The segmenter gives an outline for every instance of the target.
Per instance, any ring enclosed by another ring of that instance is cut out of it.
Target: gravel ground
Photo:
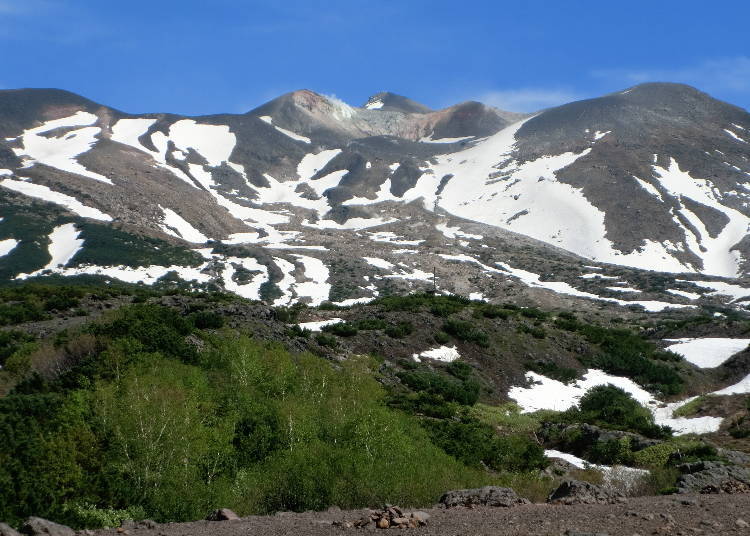
[[[509,508],[495,508],[483,507],[474,509],[458,508],[447,510],[438,508],[422,509],[431,516],[426,527],[407,529],[385,529],[386,533],[400,531],[422,535],[449,536],[500,535],[517,536],[526,535],[627,536],[660,534],[677,535],[727,535],[750,534],[750,494],[733,495],[689,495],[633,498],[619,504],[609,505],[554,505],[534,504]],[[212,522],[204,521],[158,525],[153,528],[137,528],[97,531],[96,536],[131,534],[141,536],[250,536],[354,534],[365,532],[376,532],[375,528],[365,529],[336,527],[335,522],[353,521],[363,516],[366,511],[345,511],[331,509],[320,513],[282,513],[272,516],[253,516],[234,521]]]

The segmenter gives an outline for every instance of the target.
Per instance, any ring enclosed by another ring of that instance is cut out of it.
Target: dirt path
[[[427,527],[400,530],[414,535],[456,536],[502,535],[515,536],[557,536],[566,534],[584,536],[643,536],[655,534],[680,535],[750,535],[750,529],[745,522],[750,523],[750,494],[734,495],[688,495],[634,498],[620,504],[610,505],[575,505],[571,506],[535,504],[511,508],[441,509],[422,509],[431,515]],[[272,516],[254,516],[235,521],[178,523],[159,525],[153,528],[130,528],[124,532],[136,536],[269,536],[294,535],[307,536],[382,532],[373,528],[366,529],[336,527],[335,522],[352,521],[364,515],[365,511],[342,511],[333,509],[322,513],[283,513]],[[122,536],[122,532],[109,530],[96,532],[98,536]],[[384,533],[397,533],[400,529],[386,529]]]

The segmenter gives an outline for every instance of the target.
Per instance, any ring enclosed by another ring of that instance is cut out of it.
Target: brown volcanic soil
[[[509,508],[444,509],[436,508],[424,510],[432,516],[426,527],[411,529],[387,529],[384,533],[403,531],[407,533],[438,536],[499,535],[517,536],[578,534],[582,536],[618,535],[627,536],[659,534],[680,535],[727,535],[750,534],[750,529],[737,520],[750,521],[750,494],[734,495],[688,495],[632,498],[623,503],[612,505],[555,505],[533,504]],[[355,534],[365,532],[373,532],[377,529],[342,528],[333,523],[359,519],[367,511],[343,511],[332,509],[321,513],[283,513],[272,516],[254,516],[235,521],[214,522],[204,521],[158,525],[152,529],[129,528],[124,532],[138,536],[194,536],[301,535]],[[123,532],[105,530],[95,532],[99,536],[121,536]]]

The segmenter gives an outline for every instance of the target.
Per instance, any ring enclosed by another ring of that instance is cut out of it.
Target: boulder
[[[447,508],[462,506],[466,507],[477,506],[510,507],[522,504],[528,504],[529,500],[519,497],[513,489],[493,486],[487,486],[482,488],[449,491],[441,497],[440,502]]]
[[[681,464],[677,468],[682,473],[677,482],[678,493],[745,493],[750,492],[750,470],[737,465],[725,465],[718,462],[708,461]]]
[[[213,511],[207,516],[206,520],[211,521],[229,521],[238,520],[239,516],[231,510],[226,508],[222,508]]]
[[[619,502],[625,497],[621,493],[605,489],[599,486],[587,482],[570,479],[563,481],[560,485],[549,497],[547,502],[558,504],[607,504]]]
[[[4,523],[0,523],[0,536],[21,536],[21,534],[14,529],[8,525]]]
[[[20,528],[20,532],[29,536],[40,536],[44,535],[53,536],[75,536],[75,531],[69,527],[44,519],[36,517],[29,517]]]

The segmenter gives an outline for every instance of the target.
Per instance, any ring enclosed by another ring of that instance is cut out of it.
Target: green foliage
[[[192,322],[197,329],[221,329],[224,325],[224,317],[216,312],[210,311],[200,311],[191,315]]]
[[[312,331],[306,328],[302,328],[300,325],[296,324],[289,328],[287,334],[292,337],[309,338]]]
[[[439,343],[440,344],[445,344],[449,342],[450,340],[450,336],[446,333],[444,331],[440,331],[435,334],[434,338],[435,342]]]
[[[177,246],[160,239],[127,232],[111,225],[106,225],[89,222],[83,222],[76,225],[81,231],[81,236],[85,241],[85,246],[73,259],[73,266],[88,264],[103,266],[122,265],[132,267],[155,265],[169,266],[173,265],[188,266],[197,266],[203,262],[202,257],[196,252],[182,246]]]
[[[535,361],[537,362],[526,363],[525,366],[526,369],[567,384],[568,383],[578,378],[578,371],[573,368],[561,366],[554,362],[550,361]]]
[[[334,336],[323,333],[318,333],[315,337],[315,341],[321,346],[326,347],[335,348],[338,346],[338,342]]]
[[[502,433],[517,434],[530,434],[536,432],[540,426],[540,422],[536,414],[526,413],[522,413],[522,408],[514,403],[507,403],[500,406],[491,406],[477,402],[469,411],[470,416],[492,427]]]
[[[529,307],[527,308],[523,308],[520,310],[520,314],[525,317],[542,321],[548,318],[549,314],[536,308]]]
[[[407,386],[415,392],[423,392],[437,397],[446,402],[455,402],[462,405],[472,405],[476,403],[479,397],[479,384],[470,378],[462,379],[426,370],[417,370],[413,371],[402,371],[397,374],[398,378]]]
[[[473,373],[472,367],[468,364],[462,361],[453,361],[446,366],[446,371],[453,376],[463,381],[469,380]]]
[[[63,510],[62,516],[67,525],[77,528],[87,528],[91,529],[108,528],[115,528],[120,526],[124,521],[131,520],[141,520],[147,517],[143,508],[137,506],[124,509],[115,509],[110,507],[104,508],[100,508],[88,502],[78,502],[80,503],[65,504]]]
[[[389,325],[386,321],[380,318],[368,318],[357,321],[355,324],[358,330],[363,331],[378,330],[382,330],[386,329]]]
[[[543,327],[539,326],[529,326],[525,324],[520,324],[518,327],[518,331],[522,333],[527,333],[538,339],[542,339],[546,338],[546,331]]]
[[[489,338],[485,332],[475,326],[475,324],[471,322],[458,319],[450,318],[443,325],[443,331],[459,340],[476,343],[481,346],[488,346],[489,342]]]
[[[346,322],[342,322],[334,324],[329,324],[322,327],[322,331],[338,336],[343,337],[350,337],[356,335],[358,332],[357,326],[353,324]]]
[[[601,352],[588,361],[587,365],[601,369],[611,374],[629,377],[648,388],[660,391],[666,394],[678,394],[684,389],[684,381],[671,366],[653,360],[664,360],[662,352],[652,343],[626,329],[615,329],[585,324],[578,324],[576,330],[590,342],[596,344],[601,348]]]
[[[651,468],[662,467],[666,466],[671,455],[678,450],[678,446],[674,443],[670,442],[662,442],[633,453],[633,463],[640,467]]]
[[[0,366],[3,366],[8,358],[26,344],[32,342],[36,339],[27,333],[15,330],[8,331],[0,331]]]
[[[491,426],[469,418],[460,421],[452,420],[424,420],[422,424],[428,431],[432,441],[446,452],[467,465],[478,467],[483,464],[494,470],[523,472],[542,469],[548,465],[543,448],[535,442],[524,436],[518,435],[498,436]]]
[[[710,395],[702,395],[689,402],[679,407],[673,411],[673,417],[677,418],[682,417],[690,417],[695,415],[706,402],[710,397]]]
[[[634,460],[634,455],[632,451],[631,440],[627,437],[617,439],[613,439],[606,441],[599,441],[593,444],[589,452],[588,459],[594,463],[612,465],[632,465]]]
[[[493,319],[498,318],[504,320],[508,319],[512,315],[516,312],[501,306],[490,304],[484,304],[479,306],[475,310],[484,317]]]
[[[670,455],[666,465],[673,467],[685,463],[690,463],[700,461],[720,461],[721,459],[715,446],[700,442],[693,442],[681,446]]]
[[[665,438],[671,436],[671,430],[667,427],[655,425],[652,413],[646,408],[641,405],[622,389],[611,385],[603,385],[592,388],[581,398],[577,407],[564,412],[564,416],[575,422],[584,422],[598,426],[637,433],[653,438]]]
[[[425,307],[429,307],[431,311],[438,316],[442,316],[456,312],[471,304],[471,300],[462,296],[452,295],[436,295],[425,293],[416,293],[404,296],[386,296],[375,300],[371,303],[378,306],[385,311],[399,311],[416,312],[421,310]]]
[[[412,323],[408,321],[402,321],[395,324],[388,326],[385,330],[386,335],[393,338],[402,338],[412,333],[414,328]]]

